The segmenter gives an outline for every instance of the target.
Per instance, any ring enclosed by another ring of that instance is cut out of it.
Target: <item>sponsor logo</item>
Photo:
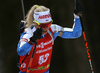
[[[45,15],[39,16],[38,20],[39,19],[44,19],[52,17],[51,16],[49,13],[48,15]]]
[[[39,45],[38,44],[36,48],[44,48],[44,46],[49,44],[53,41],[51,39],[50,41],[43,43],[42,41]]]
[[[48,21],[50,20],[45,20]]]
[[[48,66],[43,66],[36,68],[31,68],[30,71],[42,70],[48,69],[50,66],[50,64],[46,65]]]
[[[22,63],[21,67],[24,68],[26,68],[26,64],[24,63]]]
[[[52,47],[49,47],[49,48],[42,50],[38,50],[36,53],[36,54],[45,52],[52,49]]]

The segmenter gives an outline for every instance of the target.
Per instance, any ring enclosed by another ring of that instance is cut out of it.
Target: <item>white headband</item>
[[[50,22],[51,21],[51,17],[50,10],[43,12],[34,12],[34,16],[33,14],[34,17],[33,17],[37,22],[42,23]],[[34,20],[33,22],[35,22]]]

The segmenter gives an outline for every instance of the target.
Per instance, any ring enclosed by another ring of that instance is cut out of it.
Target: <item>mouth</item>
[[[44,31],[42,32],[46,32],[48,31]]]
[[[43,34],[46,34],[47,32],[48,31],[43,31]]]

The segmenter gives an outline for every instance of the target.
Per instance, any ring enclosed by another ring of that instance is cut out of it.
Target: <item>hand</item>
[[[32,38],[31,36],[30,41],[35,42],[39,42],[37,41],[41,38],[43,30],[42,28],[37,28],[35,32],[34,31]]]
[[[83,15],[82,14],[82,5],[78,2],[76,2],[76,8],[74,9],[74,13],[79,16]]]
[[[25,29],[24,24],[25,26],[25,21],[21,20],[20,25],[20,34],[23,33],[24,29]]]

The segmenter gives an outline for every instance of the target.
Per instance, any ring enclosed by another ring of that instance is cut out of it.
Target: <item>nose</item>
[[[49,29],[49,27],[48,27],[41,28],[45,31],[48,31]]]

